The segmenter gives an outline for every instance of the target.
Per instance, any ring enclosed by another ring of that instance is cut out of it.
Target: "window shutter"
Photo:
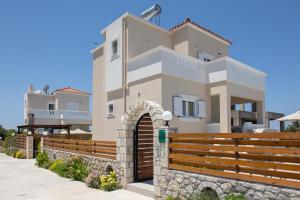
[[[206,102],[202,101],[196,101],[196,117],[199,118],[205,118],[206,116],[205,110]]]
[[[173,98],[173,112],[175,116],[182,116],[183,114],[183,98],[175,96]]]

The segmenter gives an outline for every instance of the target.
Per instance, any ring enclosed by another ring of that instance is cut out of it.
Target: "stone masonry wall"
[[[205,188],[210,188],[216,191],[222,200],[227,194],[234,193],[238,193],[245,194],[247,200],[300,200],[300,190],[278,187],[267,185],[233,180],[224,178],[209,176],[186,172],[174,170],[169,170],[165,168],[161,170],[161,175],[159,178],[159,185],[162,195],[160,199],[164,199],[169,195],[175,197],[179,196],[184,199],[186,197],[191,194],[202,191]]]
[[[108,173],[106,171],[108,166],[111,166],[112,168],[116,173],[120,182],[121,177],[123,177],[123,169],[118,161],[114,160],[96,157],[80,154],[57,150],[46,148],[44,148],[44,151],[46,151],[48,155],[51,160],[58,160],[56,159],[66,160],[75,156],[81,158],[87,165],[90,170],[95,170],[99,171],[100,174],[104,174]]]

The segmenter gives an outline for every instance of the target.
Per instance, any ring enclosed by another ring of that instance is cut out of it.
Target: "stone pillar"
[[[28,159],[32,159],[33,157],[33,141],[34,143],[33,136],[31,135],[27,135],[26,140],[26,158]]]
[[[123,169],[123,175],[121,178],[121,185],[125,188],[126,188],[128,183],[132,183],[134,180],[133,170],[134,166],[133,157],[133,147],[134,127],[131,127],[127,126],[126,131],[123,129],[118,129],[117,132],[116,145],[117,143],[117,160],[120,164]]]
[[[154,164],[153,162],[154,167],[153,172],[154,195],[155,200],[156,199],[161,199],[162,197],[162,191],[160,185],[161,181],[160,180],[164,169],[168,170],[168,152],[168,142],[169,144],[168,137],[168,127],[163,126],[154,129],[154,150],[153,154],[154,158]],[[159,130],[164,130],[165,132],[165,136],[166,138],[165,143],[160,143],[159,140]]]
[[[44,150],[44,136],[42,136],[40,142],[40,148],[42,149],[40,149],[42,153]]]

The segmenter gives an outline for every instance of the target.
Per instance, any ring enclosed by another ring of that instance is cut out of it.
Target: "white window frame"
[[[175,109],[175,103],[174,98],[176,98],[177,104],[180,100],[182,103],[178,105],[182,107],[181,114],[180,112],[173,110],[173,112],[175,116],[179,117],[181,121],[198,121],[201,119],[205,118],[205,105],[206,107],[205,101],[201,100],[201,98],[195,96],[183,94],[179,94],[179,95],[173,97],[173,109],[174,109]],[[188,102],[192,102],[193,104],[193,112],[194,113],[190,114]],[[202,106],[202,113],[197,113],[199,112],[195,109],[199,109],[200,112],[200,110],[199,106]],[[184,116],[183,109],[184,105],[186,112]],[[177,109],[178,109],[177,107],[176,108]]]
[[[56,109],[56,107],[54,102],[47,102],[47,110],[49,110],[49,105],[52,104],[53,104],[54,108],[55,111]],[[51,109],[50,111],[52,111]]]
[[[119,43],[119,39],[117,38],[111,41],[111,60],[114,60],[118,58],[119,56],[119,45],[120,47]],[[114,52],[114,44],[116,41],[117,45],[116,52]]]
[[[115,116],[115,105],[114,101],[110,101],[112,102],[108,102],[107,105],[107,118],[114,118]],[[112,106],[112,112],[110,112],[110,108],[109,108],[112,104],[113,108]]]

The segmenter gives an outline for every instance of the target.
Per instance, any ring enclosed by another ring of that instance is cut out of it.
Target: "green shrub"
[[[40,167],[42,167],[48,169],[51,164],[50,160],[49,159],[48,154],[45,152],[40,152],[42,153],[38,153],[36,157],[36,164]]]
[[[8,155],[11,156],[13,156],[15,152],[16,151],[12,149],[14,148],[12,148],[14,144],[14,139],[12,135],[13,134],[7,134],[3,143],[4,152]]]
[[[99,172],[95,170],[94,170],[92,171],[91,171],[85,180],[86,183],[88,187],[95,188],[99,188]]]
[[[112,191],[118,189],[119,187],[118,185],[116,173],[113,171],[111,172],[107,176],[103,175],[100,178],[100,189],[106,191]]]
[[[89,173],[86,165],[83,161],[83,160],[77,157],[73,157],[75,158],[72,158],[69,164],[69,169],[71,178],[78,181],[82,181],[87,177],[88,173]]]
[[[202,191],[192,195],[188,197],[187,196],[187,200],[219,200],[218,194],[212,189],[210,188],[204,188]]]
[[[55,169],[54,173],[55,171],[59,176],[67,178],[71,178],[71,175],[70,170],[68,164],[62,161],[57,161],[56,164],[56,166],[53,166],[53,164],[51,165],[53,169],[54,171]]]
[[[58,170],[59,165],[63,164],[63,161],[61,160],[55,160],[51,165],[49,169],[53,172],[57,172],[57,168]]]
[[[16,152],[15,157],[19,159],[25,159],[26,157],[24,153],[24,152],[19,150],[19,151]]]
[[[246,200],[246,197],[242,194],[232,194],[234,193],[227,195],[224,200]]]

